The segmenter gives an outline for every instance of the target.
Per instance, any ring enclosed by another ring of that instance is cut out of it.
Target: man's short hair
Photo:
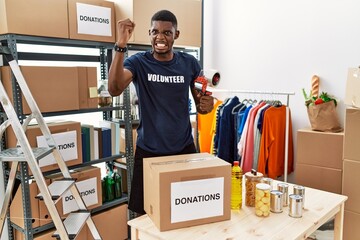
[[[171,22],[175,29],[177,29],[177,19],[175,15],[171,12],[167,10],[160,10],[153,15],[151,19],[151,25],[153,21],[166,21]]]

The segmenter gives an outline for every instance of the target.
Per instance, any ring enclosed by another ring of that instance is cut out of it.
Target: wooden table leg
[[[342,240],[343,238],[343,231],[344,213],[344,204],[345,203],[341,204],[339,212],[335,215],[334,230],[334,239],[337,240]]]
[[[133,227],[131,227],[131,240],[139,240],[139,234],[137,233],[139,233],[138,229],[137,229]]]

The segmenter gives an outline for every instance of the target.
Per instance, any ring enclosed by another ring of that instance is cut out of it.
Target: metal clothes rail
[[[273,95],[279,96],[280,95],[285,95],[287,100],[286,105],[286,121],[285,138],[285,142],[284,163],[284,182],[287,182],[287,177],[288,173],[287,168],[288,170],[288,150],[289,130],[289,123],[290,119],[289,114],[289,108],[290,96],[296,94],[293,92],[281,92],[263,91],[243,90],[230,90],[224,89],[208,88],[208,90],[214,93],[222,93],[238,95],[239,94],[250,94]]]

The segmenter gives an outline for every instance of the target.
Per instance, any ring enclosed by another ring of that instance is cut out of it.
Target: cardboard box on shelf
[[[125,137],[126,137],[125,134],[125,130],[124,128],[120,128],[120,152],[124,153],[125,151],[126,144]],[[136,128],[133,128],[132,133],[133,149],[135,154],[136,146],[137,136],[137,132]]]
[[[162,231],[179,228],[226,220],[230,219],[230,197],[231,175],[231,165],[225,161],[212,155],[205,153],[199,154],[190,154],[152,158],[144,158],[144,209],[157,227]]]
[[[345,122],[344,143],[344,154],[343,158],[356,161],[360,161],[360,149],[358,145],[359,138],[360,134],[360,109],[356,108],[347,108],[345,114]]]
[[[76,180],[76,184],[81,195],[88,210],[89,209],[93,209],[102,205],[102,199],[101,176],[101,172],[100,168],[92,166],[86,166],[71,170],[71,177]],[[77,211],[78,207],[70,191],[64,195],[64,196],[56,205],[56,206],[61,217],[65,217],[71,212]],[[60,173],[47,176],[47,178],[51,183],[55,181],[63,178],[63,175]],[[40,216],[45,216],[49,215],[47,208],[44,204],[40,204]]]
[[[360,181],[360,174],[359,176],[360,168],[360,162],[346,159],[344,159],[343,180],[342,190],[342,194],[348,196],[348,200],[345,203],[345,210],[351,211],[360,214],[360,208],[359,204],[360,200],[360,190],[358,186],[358,185]]]
[[[297,131],[297,157],[296,164],[305,164],[328,168],[342,169],[343,143],[344,133],[342,132],[339,133],[323,132],[314,131],[310,129],[301,129]]]
[[[128,239],[127,212],[127,204],[123,204],[107,210],[96,214],[92,216],[94,223],[98,230],[102,240],[113,240],[115,235],[117,240],[121,240]],[[92,236],[90,230],[87,231],[88,236],[87,239],[92,239]]]
[[[63,157],[65,162],[69,166],[77,165],[82,163],[82,157],[81,134],[81,126],[80,122],[70,121],[60,121],[58,122],[52,122],[47,124]],[[29,125],[26,131],[26,135],[28,139],[29,143],[31,147],[37,147],[44,142],[44,138],[40,129],[38,125]],[[53,170],[58,169],[58,165],[52,155],[50,155],[39,160],[39,165],[43,173],[44,172]],[[6,143],[8,148],[15,147],[17,140],[13,131],[11,128],[7,128],[6,132],[7,136],[6,139]],[[32,175],[31,169],[28,174]]]
[[[150,21],[153,14],[161,9],[167,9],[171,11],[176,15],[178,23],[178,30],[180,30],[180,36],[174,43],[175,46],[184,46],[201,47],[201,35],[202,31],[201,26],[202,10],[201,12],[202,1],[196,0],[185,0],[181,1],[171,0],[153,0],[149,6],[146,0],[109,0],[115,3],[116,22],[123,19],[129,18],[136,23],[136,27],[129,42],[129,43],[144,44],[150,44],[148,32],[150,25]],[[192,26],[190,28],[185,26]],[[186,5],[186,8],[182,7]]]
[[[79,109],[79,92],[78,73],[76,67],[65,67],[31,66],[21,66],[20,69],[35,100],[41,112],[45,113],[50,112],[77,110]],[[8,66],[6,67],[1,67],[1,74],[4,87],[11,101],[13,98],[11,70]],[[28,115],[31,111],[24,97],[22,97],[23,107],[23,113]]]
[[[359,229],[360,223],[360,214],[345,210],[344,213],[344,220],[343,235],[343,239],[350,240],[358,240],[358,239],[360,235],[360,227]]]
[[[15,34],[39,36],[52,37],[65,38],[69,38],[67,11],[67,0],[58,0],[54,1],[44,0],[32,0],[30,4],[28,0],[0,0],[0,34],[6,34],[10,33]]]
[[[96,67],[77,67],[78,73],[79,98],[79,108],[82,109],[93,108],[97,108],[98,106],[97,79],[97,71]]]
[[[88,40],[104,42],[108,42],[115,43],[115,14],[114,3],[112,2],[100,0],[68,0],[69,34],[70,39]]]
[[[304,185],[304,186],[335,193],[341,194],[342,184],[342,170],[340,169],[321,167],[313,165],[303,164],[296,164],[295,169],[295,183],[300,185]]]
[[[24,214],[23,197],[22,193],[21,184],[20,184],[11,202],[10,207],[10,220],[18,226],[22,228],[24,228]],[[32,181],[29,185],[29,193],[30,197],[29,202],[31,209],[32,225],[33,229],[40,226],[39,217],[39,200],[34,197],[36,197],[38,193],[38,189],[37,185],[35,181]]]

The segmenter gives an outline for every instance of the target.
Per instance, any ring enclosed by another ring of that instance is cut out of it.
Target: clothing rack
[[[287,182],[287,177],[288,173],[287,168],[288,170],[288,150],[289,130],[289,108],[290,95],[295,95],[295,93],[293,92],[281,92],[261,91],[241,90],[229,90],[223,89],[209,88],[208,86],[208,91],[215,93],[237,94],[252,94],[273,95],[285,95],[287,100],[286,101],[286,107],[287,105],[286,112],[286,123],[285,138],[285,142],[284,171],[284,182]]]

